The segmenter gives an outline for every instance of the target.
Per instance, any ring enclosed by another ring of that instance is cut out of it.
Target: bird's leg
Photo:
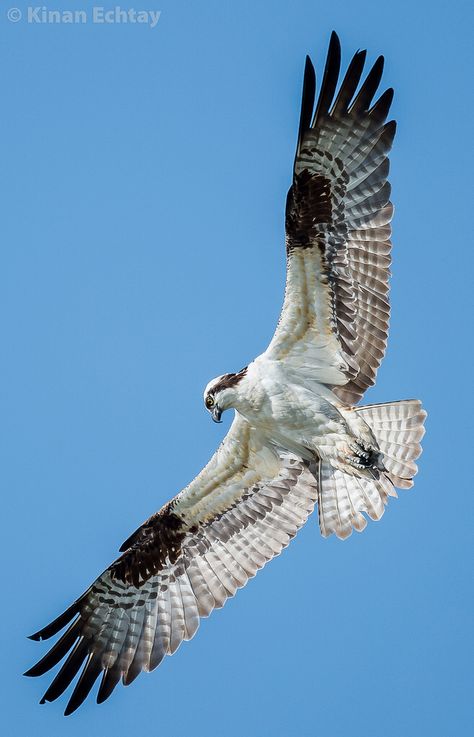
[[[365,469],[370,468],[380,470],[385,470],[383,463],[383,455],[379,449],[359,439],[349,444],[349,448],[353,455],[347,455],[345,459],[352,467],[359,469]]]

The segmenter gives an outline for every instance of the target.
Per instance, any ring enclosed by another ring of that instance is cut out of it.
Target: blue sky
[[[471,636],[468,539],[472,526],[472,479],[466,468],[472,453],[468,406],[472,358],[466,297],[472,266],[470,193],[472,101],[467,100],[471,12],[469,2],[264,2],[151,2],[133,7],[163,11],[156,27],[94,24],[59,26],[26,23],[24,1],[14,0],[25,17],[13,24],[1,8],[2,172],[1,266],[2,372],[3,581],[1,682],[3,733],[14,736],[169,734],[218,736],[439,737],[468,735]],[[367,401],[421,397],[430,415],[415,489],[392,501],[383,519],[345,542],[320,538],[315,515],[289,548],[230,602],[202,624],[198,635],[151,675],[142,675],[128,690],[121,687],[99,708],[92,698],[68,721],[61,716],[66,700],[42,707],[37,704],[49,681],[20,676],[46,649],[25,637],[62,611],[116,555],[118,546],[138,524],[184,486],[207,461],[231,421],[216,427],[203,410],[202,389],[212,376],[239,368],[266,347],[279,313],[284,285],[283,215],[296,138],[304,55],[310,53],[320,73],[332,28],[341,36],[345,64],[358,47],[387,57],[384,85],[396,88],[393,111],[399,123],[392,159],[393,198],[395,203],[391,333],[387,357]],[[59,0],[49,9],[92,9],[93,3]]]

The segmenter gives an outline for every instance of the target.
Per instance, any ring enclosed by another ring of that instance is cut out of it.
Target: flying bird
[[[40,703],[58,699],[81,671],[65,710],[67,716],[80,706],[100,675],[97,703],[108,698],[120,680],[129,685],[142,671],[150,671],[196,633],[201,619],[220,607],[261,568],[284,549],[317,505],[321,534],[347,538],[353,530],[362,531],[370,518],[378,521],[395,489],[412,487],[426,414],[417,400],[357,406],[366,389],[373,385],[386,348],[389,318],[390,223],[393,210],[390,199],[388,154],[395,134],[395,121],[386,122],[394,91],[389,88],[374,101],[384,66],[380,56],[364,78],[365,51],[356,52],[338,88],[341,56],[339,39],[333,32],[316,104],[316,80],[313,65],[306,57],[300,122],[292,180],[286,203],[286,290],[279,324],[266,351],[237,373],[226,373],[211,381],[204,391],[204,405],[217,423],[224,411],[234,409],[235,415],[229,432],[209,463],[186,488],[146,521],[121,545],[121,554],[65,612],[30,638],[46,640],[70,625],[49,651],[26,675],[41,676],[67,656]]]

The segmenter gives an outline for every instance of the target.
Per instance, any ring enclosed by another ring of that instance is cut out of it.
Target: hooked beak
[[[215,404],[211,412],[211,414],[213,421],[217,423],[221,423],[221,419],[222,411],[219,407],[218,404]]]

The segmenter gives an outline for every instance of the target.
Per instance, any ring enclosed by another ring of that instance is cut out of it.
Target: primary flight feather
[[[121,546],[122,555],[55,621],[31,637],[36,640],[47,639],[70,625],[49,652],[26,675],[40,676],[66,658],[41,701],[56,700],[80,673],[64,713],[71,714],[84,700],[102,673],[97,702],[105,701],[121,679],[128,685],[142,670],[149,671],[196,633],[200,619],[219,607],[287,545],[317,504],[321,533],[344,538],[367,525],[366,516],[379,520],[389,496],[396,496],[395,487],[409,488],[413,483],[426,414],[417,400],[365,406],[354,406],[373,383],[386,348],[389,316],[388,288],[392,207],[390,197],[388,154],[395,134],[395,122],[386,122],[393,94],[390,88],[374,101],[384,67],[381,56],[363,79],[365,51],[356,52],[338,89],[341,44],[333,32],[316,107],[315,102],[316,78],[310,59],[306,59],[300,124],[292,182],[286,204],[287,277],[284,304],[275,335],[266,351],[238,373],[223,374],[209,383],[204,394],[205,405],[217,423],[225,410],[233,408],[236,415],[227,436],[207,466],[183,491],[150,518]]]

